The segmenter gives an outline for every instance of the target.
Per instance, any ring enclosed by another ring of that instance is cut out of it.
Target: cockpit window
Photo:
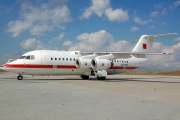
[[[31,55],[31,60],[34,60],[35,58],[35,56],[33,55]]]
[[[33,55],[29,55],[25,56],[22,56],[18,59],[22,59],[33,60],[35,59],[35,56]]]
[[[29,55],[25,57],[25,59],[30,60],[30,55]]]
[[[23,59],[27,56],[22,56],[18,59]]]

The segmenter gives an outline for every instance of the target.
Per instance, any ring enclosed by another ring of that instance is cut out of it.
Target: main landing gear
[[[17,75],[17,79],[19,80],[23,80],[23,77],[20,73],[18,77]]]
[[[89,76],[83,75],[82,75],[81,76],[82,79],[87,79],[85,80],[89,79]],[[97,79],[100,80],[105,80],[107,78],[105,77],[101,77],[97,76]]]
[[[92,76],[94,76],[99,80],[105,80],[107,75],[107,71],[105,70],[98,71],[94,70],[92,70],[91,73]],[[81,78],[84,79],[89,79],[89,76],[85,75],[81,75]]]
[[[101,77],[97,76],[97,79],[100,80],[105,80],[107,78],[105,77]]]
[[[81,75],[81,78],[84,79],[89,79],[89,76],[83,75]]]

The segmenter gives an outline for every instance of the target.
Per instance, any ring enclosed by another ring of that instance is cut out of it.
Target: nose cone
[[[2,70],[9,72],[20,73],[24,72],[24,67],[23,69],[24,65],[23,60],[18,60],[20,59],[16,60],[15,60],[11,62],[9,62],[5,64],[4,65],[2,68]]]
[[[4,66],[0,66],[0,72],[4,70],[3,69],[2,67]]]
[[[18,67],[16,63],[14,62],[9,62],[11,63],[7,63],[3,65],[1,69],[8,72],[13,72],[13,70],[14,70]]]
[[[0,67],[0,71],[10,71],[10,68],[7,67],[7,64],[4,65]]]

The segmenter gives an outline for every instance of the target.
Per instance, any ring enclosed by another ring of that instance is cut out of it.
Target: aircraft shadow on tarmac
[[[110,79],[110,78],[103,81],[106,82],[146,82],[157,83],[155,82],[160,83],[180,83],[180,81],[171,81],[163,80],[163,77],[157,77],[159,78],[154,77],[152,78],[116,78]],[[162,80],[159,80],[160,79]]]
[[[157,77],[145,78],[147,77],[141,78],[136,77],[138,78],[136,78],[132,77],[134,78],[110,78],[110,77],[105,80],[97,80],[96,78],[92,77],[91,76],[88,80],[89,81],[95,81],[110,82],[148,82],[157,83],[155,82],[160,83],[180,83],[179,78],[174,78],[176,79],[172,81],[164,79],[162,78],[169,78],[167,77]],[[66,80],[71,81],[88,81],[86,80],[84,80],[79,77],[65,77],[61,78],[61,77],[54,79],[56,78],[47,77],[46,79],[42,78],[33,78],[23,77],[25,78],[21,81],[38,81],[36,80],[41,81],[68,81]],[[15,78],[10,77],[11,78],[2,78],[0,79],[5,79],[18,80]]]
[[[95,81],[110,82],[142,82],[157,83],[180,83],[180,80],[179,82],[177,81],[173,81],[161,80],[163,79],[159,80],[158,79],[160,78],[109,78],[105,80],[98,80],[95,78],[91,78],[87,80],[89,81],[93,81],[91,82]],[[79,79],[77,78],[66,78],[58,79],[54,79],[48,78],[50,79],[23,79],[26,80],[31,80],[35,81],[38,80],[42,81],[40,80],[45,81],[53,81],[51,80],[56,81],[68,81],[66,80],[71,81],[86,81],[80,78]]]

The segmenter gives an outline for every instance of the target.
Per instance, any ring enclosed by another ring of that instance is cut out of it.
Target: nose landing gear
[[[20,73],[18,77],[17,75],[17,79],[19,80],[23,80],[23,77]]]

